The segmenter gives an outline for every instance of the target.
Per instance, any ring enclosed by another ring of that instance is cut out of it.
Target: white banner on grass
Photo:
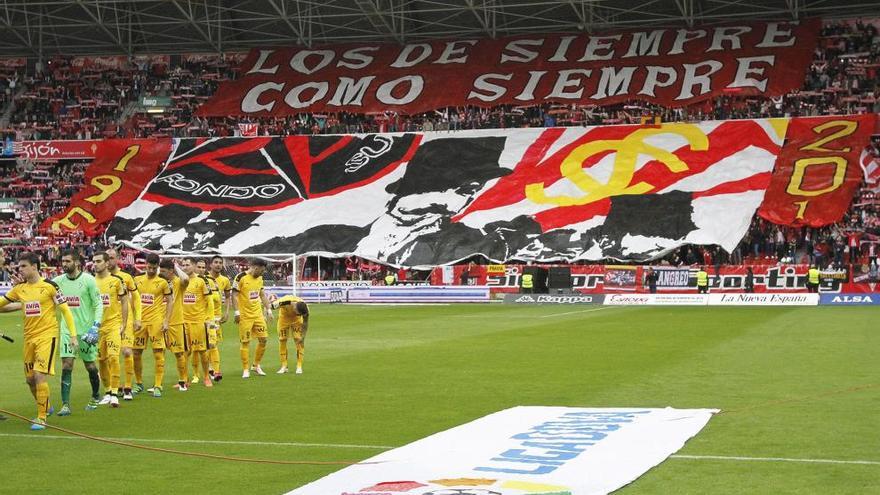
[[[371,458],[358,465],[353,465],[293,491],[287,495],[439,495],[444,494],[513,495],[539,494],[570,495],[593,495],[610,493],[630,483],[677,451],[706,425],[715,409],[697,409],[514,407],[436,434]]]

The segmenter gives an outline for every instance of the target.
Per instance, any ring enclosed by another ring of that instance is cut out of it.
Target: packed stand
[[[195,118],[194,110],[211,96],[222,81],[236,77],[234,69],[242,54],[223,57],[195,56],[106,57],[92,62],[57,57],[28,76],[22,63],[0,65],[0,104],[4,109],[14,101],[15,108],[4,136],[25,139],[85,139],[163,136],[174,137],[430,131],[452,131],[468,129],[600,125],[641,122],[646,116],[659,116],[665,121],[748,118],[873,112],[880,113],[880,36],[875,24],[843,21],[825,24],[802,90],[773,100],[729,95],[687,108],[664,109],[638,102],[602,107],[549,104],[540,107],[448,108],[412,117],[389,112],[363,115],[346,113],[311,114],[265,119]],[[745,239],[730,256],[718,248],[685,247],[671,255],[665,262],[680,264],[815,262],[825,265],[875,262],[880,237],[876,184],[865,184],[843,222],[823,229],[795,229],[773,225],[756,217]],[[91,245],[81,234],[57,236],[39,227],[44,219],[68,205],[71,195],[81,187],[85,163],[31,164],[9,160],[0,164],[0,198],[11,198],[13,203],[0,230],[0,243],[7,244],[7,254],[36,247],[51,264],[63,247]],[[380,277],[385,268],[363,260],[323,260],[319,273],[316,257],[302,264],[301,279],[334,278],[369,281]],[[141,103],[144,97],[169,103],[159,113],[148,113]],[[880,147],[875,140],[869,153],[880,158]],[[277,273],[278,280],[291,278],[289,273]]]
[[[89,162],[67,161],[63,164],[33,163],[23,161],[8,160],[0,162],[0,220],[2,224],[0,231],[0,243],[8,258],[15,258],[19,252],[36,251],[53,266],[48,267],[50,271],[59,267],[61,250],[71,247],[87,249],[93,241],[80,232],[55,233],[41,227],[44,221],[68,206],[72,197],[83,185],[84,172]]]

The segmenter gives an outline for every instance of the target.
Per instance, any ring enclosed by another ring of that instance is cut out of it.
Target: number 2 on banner
[[[828,156],[824,157],[801,158],[796,161],[786,191],[790,195],[811,197],[820,196],[837,190],[844,184],[848,162],[844,156]],[[812,131],[818,135],[829,129],[838,129],[830,134],[820,137],[814,142],[801,147],[799,151],[811,151],[821,153],[844,153],[852,151],[850,147],[845,147],[838,149],[830,149],[823,146],[831,142],[852,135],[858,128],[858,123],[854,121],[842,120],[833,120],[813,127]],[[835,169],[831,184],[824,188],[812,190],[806,190],[802,188],[804,179],[810,166],[822,164],[833,164]],[[803,220],[810,200],[792,202],[799,207],[795,219]]]
[[[830,152],[840,151],[838,152],[850,152],[851,150],[848,146],[838,150],[823,148],[824,145],[834,140],[849,136],[856,131],[858,126],[857,122],[842,120],[834,120],[819,125],[811,129],[817,134],[831,128],[841,128],[839,131],[835,132],[799,149],[803,151]]]

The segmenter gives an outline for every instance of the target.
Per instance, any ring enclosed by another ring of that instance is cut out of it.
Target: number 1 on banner
[[[140,145],[134,145],[127,147],[127,151],[125,155],[119,160],[113,170],[118,171],[124,172],[126,168],[129,161],[137,155],[140,149]]]
[[[809,200],[806,200],[802,201],[795,202],[792,204],[798,205],[798,210],[796,215],[796,219],[802,220],[804,217],[806,209],[809,203]]]

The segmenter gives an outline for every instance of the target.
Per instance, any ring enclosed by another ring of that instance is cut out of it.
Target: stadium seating
[[[72,66],[69,59],[55,58],[34,74],[25,75],[17,69],[0,69],[0,114],[10,115],[4,134],[19,139],[89,139],[123,137],[184,137],[241,135],[243,128],[256,135],[272,135],[414,131],[453,131],[461,129],[564,126],[638,123],[646,116],[661,116],[664,121],[681,121],[880,112],[880,36],[872,24],[839,21],[826,23],[802,89],[774,100],[729,95],[687,108],[667,109],[636,102],[607,107],[549,104],[539,107],[453,108],[407,117],[390,112],[358,115],[342,113],[300,115],[296,117],[251,120],[195,118],[194,109],[212,95],[220,82],[237,76],[231,65],[220,59],[187,60],[170,56],[171,68],[161,63],[138,62],[125,69],[90,69]],[[831,263],[864,262],[873,259],[880,236],[876,190],[865,184],[841,224],[819,229],[795,229],[777,226],[756,218],[741,245],[730,255],[714,248],[685,247],[669,256],[669,263],[684,264],[724,262],[762,264],[784,261]],[[6,244],[7,257],[24,246],[40,251],[52,267],[60,247],[92,244],[79,233],[57,236],[40,228],[41,221],[67,205],[72,194],[82,186],[83,172],[88,163],[25,164],[8,161],[1,165],[0,197],[15,198],[15,219],[0,227],[0,243]],[[371,278],[375,268],[354,262],[357,270],[345,270],[345,265],[330,271],[334,276]],[[142,97],[169,97],[171,104],[160,113],[147,113],[139,103]],[[880,158],[880,142],[876,138],[868,152]]]

